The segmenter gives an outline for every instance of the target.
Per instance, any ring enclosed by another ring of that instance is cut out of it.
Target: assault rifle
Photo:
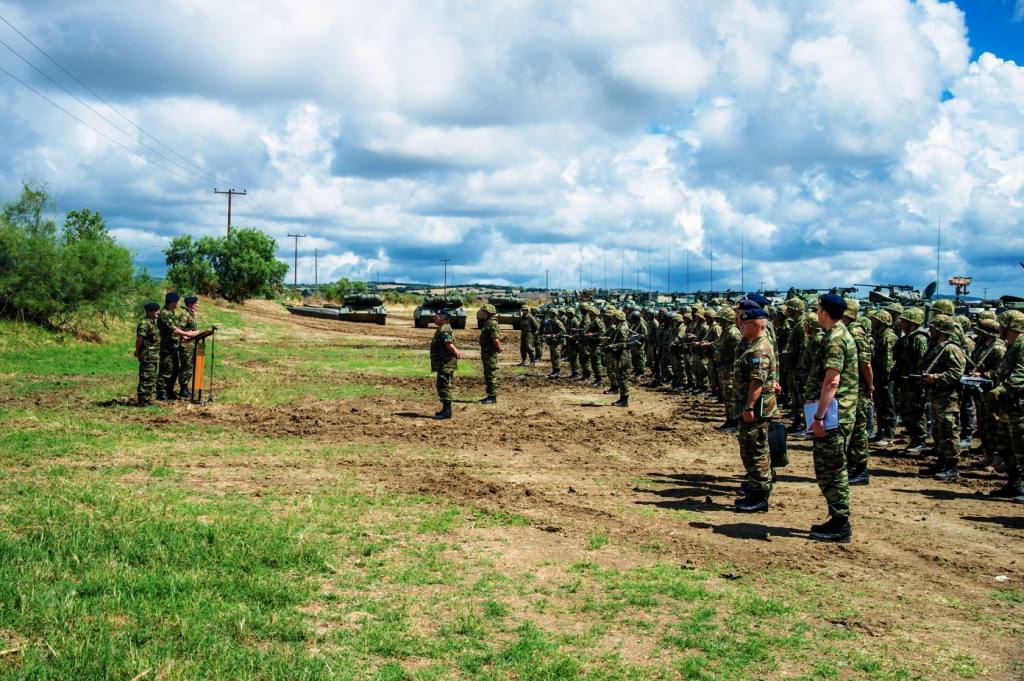
[[[643,343],[643,336],[640,334],[631,334],[627,341],[627,347],[640,347]]]
[[[981,377],[963,375],[960,379],[960,383],[970,390],[977,392],[984,392],[994,387],[994,381]]]

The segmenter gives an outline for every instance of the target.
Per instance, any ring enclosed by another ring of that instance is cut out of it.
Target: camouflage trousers
[[[497,397],[497,380],[498,360],[497,355],[482,355],[482,359],[483,373],[487,397]]]
[[[579,371],[579,345],[577,341],[573,340],[568,340],[565,345],[565,354],[572,374],[577,374]]]
[[[993,405],[983,398],[977,401],[977,415],[982,445],[982,449],[987,456],[1000,456],[1005,462],[1009,457],[1011,439],[1008,420],[997,418]]]
[[[1024,467],[1024,401],[1020,401],[1010,413],[1000,416],[1000,421],[1005,425],[1005,431],[1010,438],[1003,456],[1007,467],[1008,478],[1012,481],[1020,481]]]
[[[137,399],[139,403],[145,403],[153,400],[156,394],[159,363],[159,357],[150,356],[148,357],[144,356],[139,361],[137,393]]]
[[[669,348],[665,348],[662,354],[662,379],[668,382],[675,383],[682,381],[682,365],[680,355],[673,349]]]
[[[436,389],[439,400],[443,403],[448,403],[452,401],[453,371],[438,371],[436,377]]]
[[[543,352],[545,343],[544,343],[540,333],[533,336],[533,348],[535,359],[539,361],[543,359]]]
[[[533,335],[532,333],[521,333],[520,338],[520,349],[521,361],[528,361],[533,362],[536,358],[535,345]]]
[[[616,367],[616,384],[621,398],[628,398],[630,393],[630,387],[629,383],[632,377],[633,367],[631,358],[631,354],[627,351],[622,353],[621,357],[615,359]]]
[[[917,381],[903,381],[896,385],[897,391],[897,402],[901,420],[911,440],[923,442],[927,432],[927,421],[925,409],[925,398],[923,389]]]
[[[972,437],[976,427],[977,421],[976,417],[975,392],[962,385],[958,388],[960,399],[960,414],[961,436],[965,438]]]
[[[706,390],[708,386],[707,377],[707,366],[703,357],[694,354],[690,359],[694,385],[699,388]]]
[[[896,411],[892,384],[888,384],[875,386],[874,402],[876,417],[876,423],[878,432],[888,434],[894,431],[896,423]]]
[[[584,375],[588,377],[592,374],[594,379],[600,381],[602,377],[603,373],[602,353],[598,347],[594,345],[586,345],[587,361],[583,362],[584,370]],[[590,371],[586,370],[589,363]]]
[[[180,371],[179,355],[177,346],[171,348],[161,348],[160,353],[159,366],[159,370],[157,378],[156,390],[158,399],[175,395],[175,389]]]
[[[640,345],[639,347],[630,351],[632,371],[637,376],[642,376],[646,365],[646,351],[644,346]]]
[[[191,392],[194,362],[195,358],[195,343],[189,342],[182,344],[179,350],[179,367],[178,384],[180,389],[179,393]]]
[[[619,369],[619,363],[618,358],[611,354],[606,352],[605,355],[605,364],[606,372],[608,376],[610,384],[610,389],[615,390],[618,388]]]
[[[719,379],[720,373],[717,364],[713,358],[708,358],[709,392],[716,396],[720,395],[720,388]]]
[[[850,496],[846,452],[850,437],[850,426],[841,426],[827,432],[825,438],[813,438],[813,460],[816,480],[828,506],[829,515],[849,518],[850,512]]]
[[[868,421],[868,410],[869,400],[866,394],[858,393],[855,422],[850,437],[847,452],[847,459],[850,466],[867,464],[869,456]]]
[[[733,391],[733,371],[724,369],[718,371],[719,379],[719,386],[720,390],[719,395],[722,399],[725,407],[726,417],[730,421],[737,418],[735,401],[731,398]]]
[[[740,419],[737,436],[741,460],[746,472],[748,485],[751,489],[770,491],[772,487],[772,474],[767,436],[768,428],[771,422],[770,420],[758,420],[750,424]]]
[[[803,409],[804,402],[802,377],[797,370],[797,367],[793,366],[783,370],[782,374],[784,378],[788,377],[788,392],[791,402],[791,419],[793,424],[804,424],[805,420]]]
[[[958,395],[955,391],[947,395],[935,396],[930,400],[929,405],[932,411],[933,423],[932,433],[936,452],[940,461],[944,461],[949,466],[956,465],[959,457],[960,425],[960,407]]]
[[[552,370],[552,373],[560,373],[561,347],[561,342],[548,342],[548,346]]]

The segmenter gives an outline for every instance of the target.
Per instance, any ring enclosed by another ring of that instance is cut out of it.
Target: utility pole
[[[319,298],[318,275],[318,250],[316,247],[314,250],[314,273],[315,285],[314,289],[316,293],[317,298]]]
[[[652,262],[651,249],[649,246],[648,251],[648,269],[647,267],[648,280],[647,284],[648,292],[652,292]]]
[[[624,267],[625,253],[624,248],[620,254],[620,291],[624,290]]]
[[[226,191],[219,191],[215,186],[214,193],[219,194],[227,195],[228,199],[227,224],[227,235],[230,237],[232,225],[232,199],[234,195],[246,196],[247,192],[245,189],[241,190],[236,190],[232,188]]]
[[[741,233],[741,291],[745,291],[745,272],[744,268],[745,264],[744,257],[744,245],[745,241],[744,237],[744,233],[742,230]]]
[[[579,291],[583,291],[583,279],[582,260],[582,256],[578,266],[579,284]]]
[[[447,269],[450,259],[441,259],[442,264],[443,262],[444,271],[443,295],[447,296]]]
[[[709,262],[710,272],[710,291],[714,291],[714,264],[713,241],[713,236],[709,231]]]
[[[294,256],[294,263],[293,268],[294,282],[293,287],[297,292],[297,246],[299,238],[305,238],[308,236],[304,234],[287,234],[287,237],[295,239]]]
[[[640,283],[640,249],[637,249],[636,254],[636,277],[635,292],[639,293]]]
[[[686,284],[685,293],[688,294],[689,292],[690,281],[689,258],[689,249],[686,249],[685,254],[685,268],[686,278],[685,276]]]
[[[666,274],[666,293],[671,294],[672,289],[671,284],[671,246],[669,242],[667,251]]]
[[[937,233],[936,262],[936,270],[935,281],[936,285],[935,292],[933,295],[933,299],[938,299],[939,288],[941,280],[940,275],[941,245],[941,216],[938,220]]]
[[[604,252],[603,257],[604,255],[604,288],[606,291],[608,287],[607,268],[607,252]]]
[[[545,269],[545,289],[549,294],[550,292],[549,279],[549,269]]]

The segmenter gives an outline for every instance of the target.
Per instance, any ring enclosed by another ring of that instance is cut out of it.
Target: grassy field
[[[88,344],[0,321],[0,458],[0,679],[756,679],[760,678],[847,679],[977,678],[987,672],[975,659],[961,652],[916,654],[913,641],[877,643],[844,623],[856,619],[855,596],[836,589],[826,575],[809,576],[779,568],[753,578],[731,564],[692,565],[669,559],[659,546],[621,546],[597,531],[579,540],[578,555],[567,559],[558,546],[525,571],[508,560],[531,527],[524,517],[457,505],[439,497],[391,492],[358,475],[359,463],[417,456],[386,442],[334,442],[275,436],[163,417],[173,410],[158,406],[142,410],[119,403],[135,389],[128,328],[116,343]],[[218,400],[259,410],[311,394],[326,403],[372,394],[416,395],[416,382],[395,384],[391,379],[419,379],[430,394],[423,350],[311,338],[298,343],[292,331],[276,323],[242,319],[236,311],[205,309],[205,316],[223,329],[217,370]],[[1000,588],[992,594],[1007,622],[1024,615],[1024,592]]]

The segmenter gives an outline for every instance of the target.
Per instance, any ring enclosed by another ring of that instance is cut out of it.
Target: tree
[[[194,242],[190,236],[175,237],[164,252],[168,268],[167,277],[172,286],[182,291],[189,291],[207,295],[218,295],[236,303],[257,296],[269,297],[282,287],[287,265],[276,259],[276,242],[266,234],[252,228],[235,228],[229,237],[203,237]]]
[[[54,204],[47,186],[34,180],[24,180],[22,184],[22,192],[17,200],[4,204],[2,214],[5,223],[34,235],[43,236],[52,236],[56,231],[56,224],[52,217],[54,211]],[[49,213],[51,217],[43,217]]]
[[[213,258],[219,247],[217,238],[204,237],[193,243],[191,236],[186,235],[173,238],[165,253],[168,269],[166,277],[171,286],[180,291],[188,291],[204,295],[213,295],[219,291],[217,276],[213,266]]]

